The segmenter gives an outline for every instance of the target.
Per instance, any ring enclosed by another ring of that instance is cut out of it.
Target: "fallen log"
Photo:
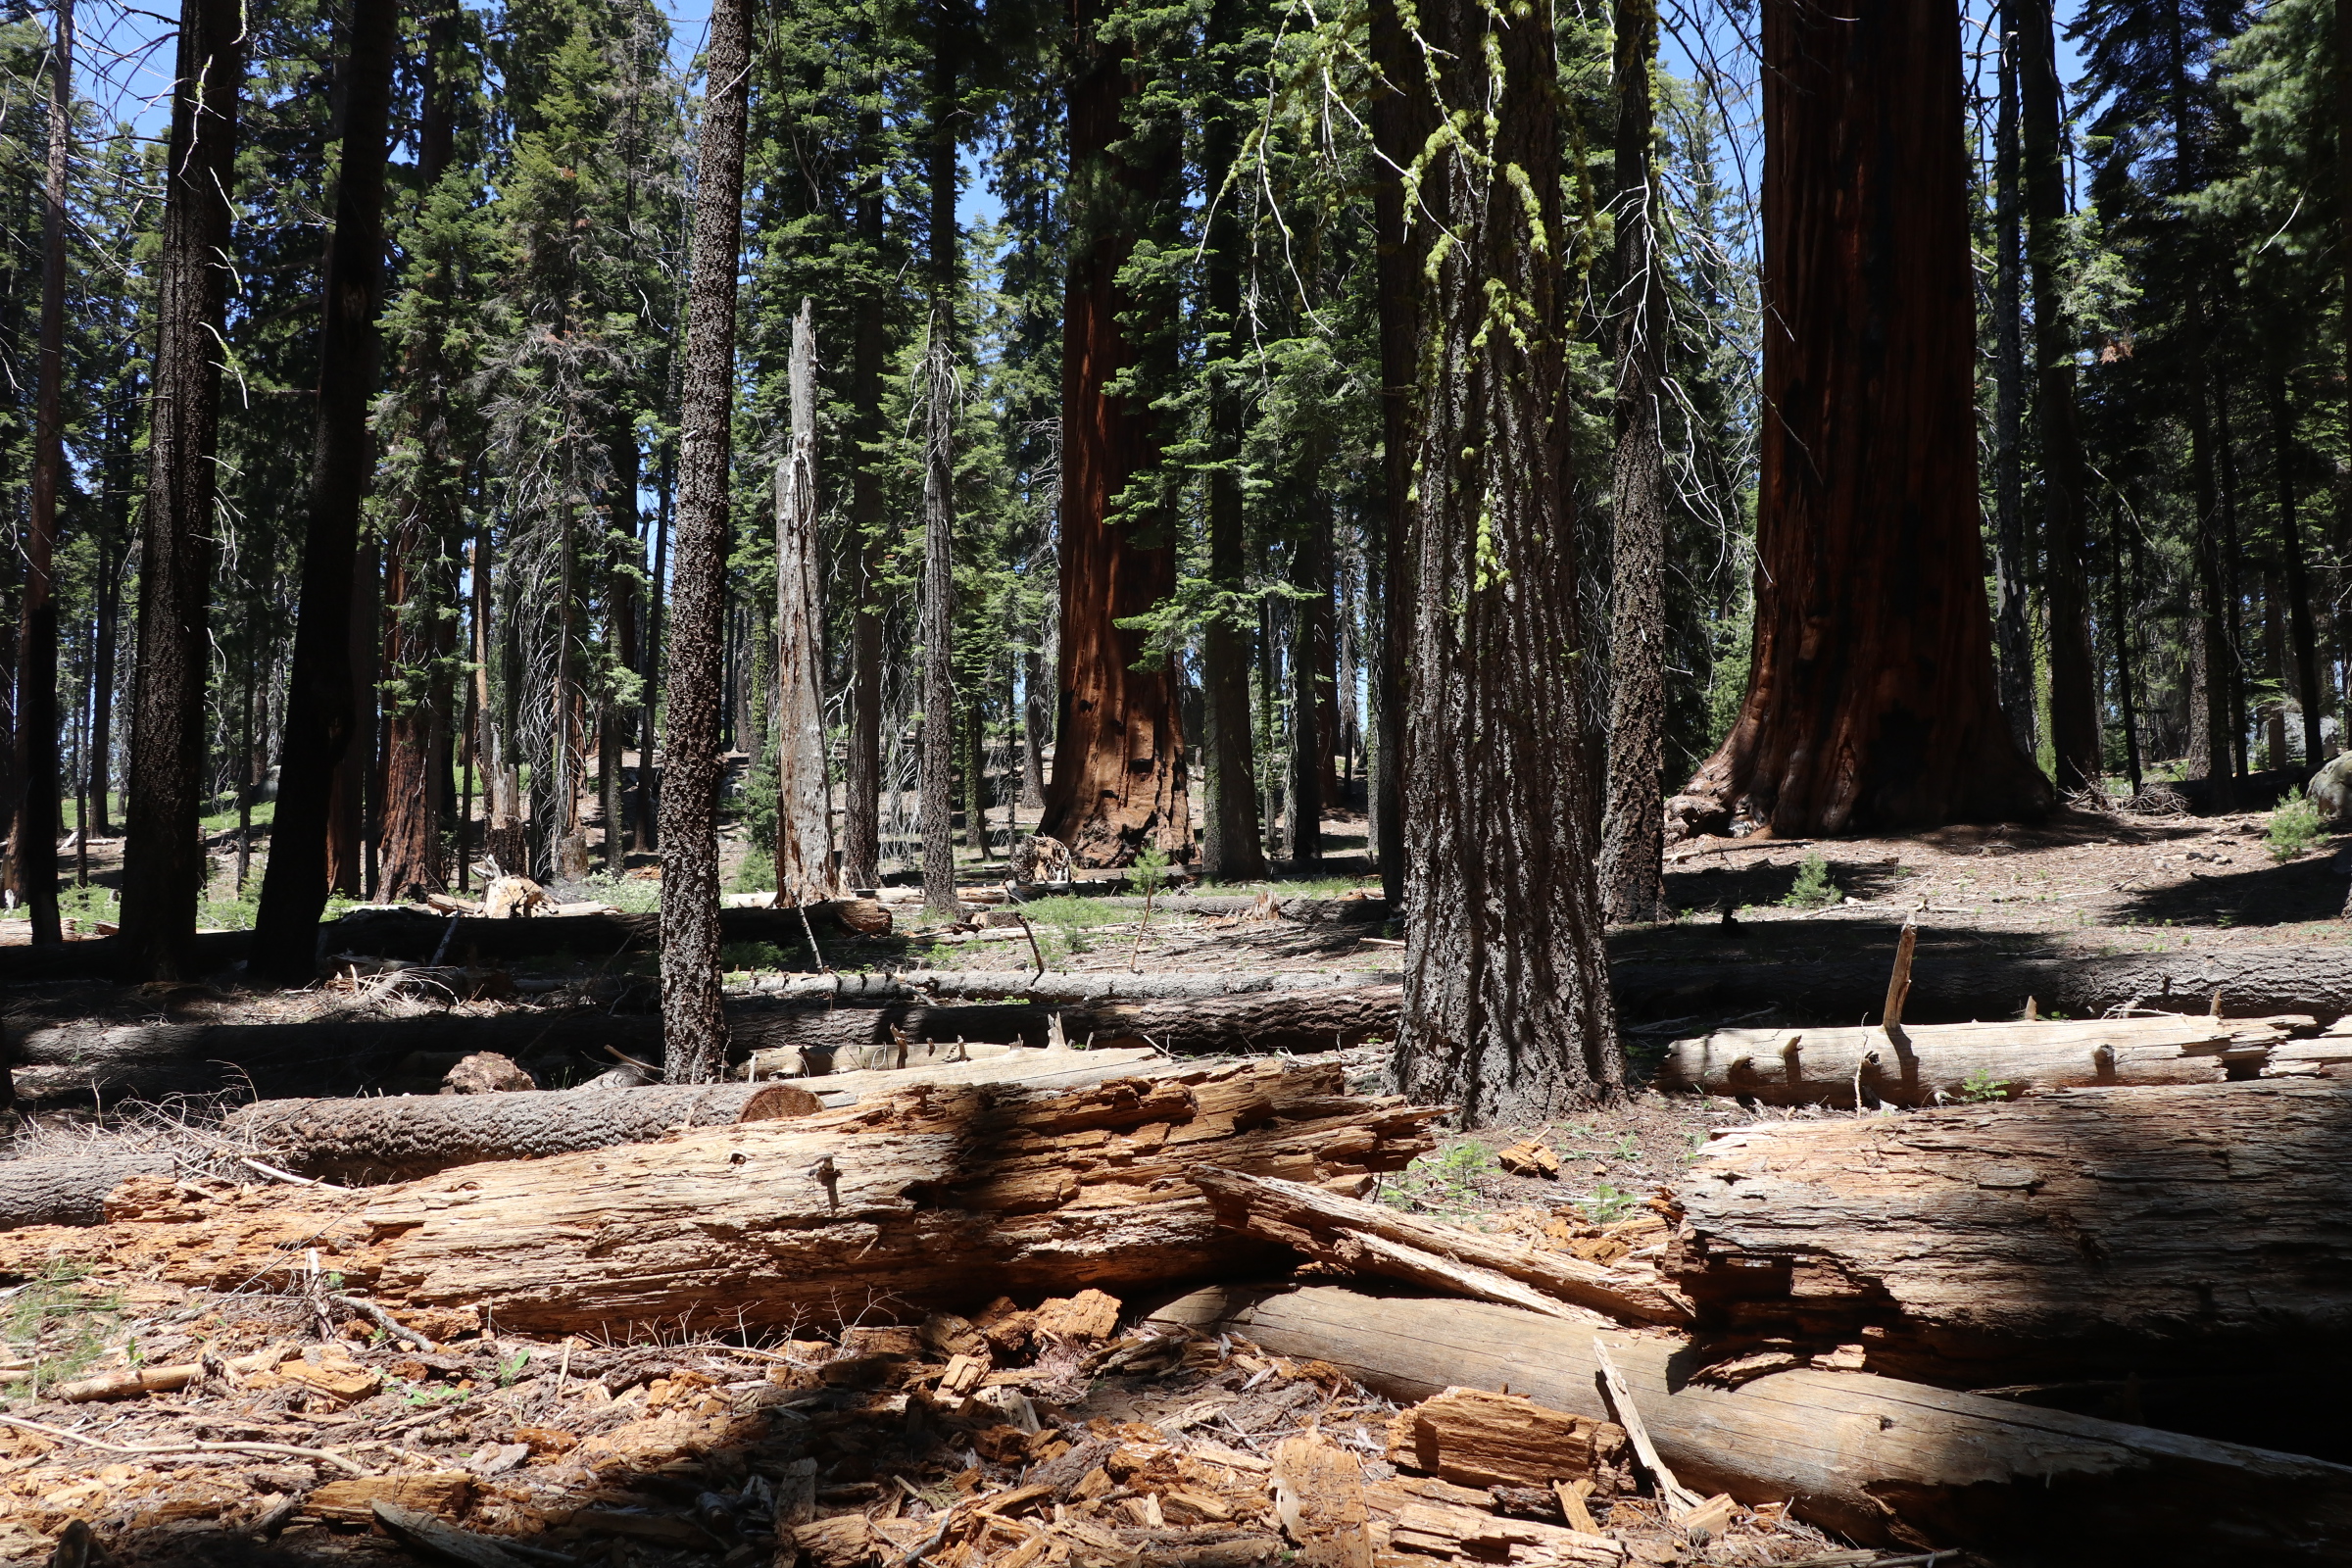
[[[2176,1369],[2192,1354],[2199,1370],[2303,1356],[2352,1330],[2352,1086],[2291,1079],[2229,1087],[2061,1090],[2007,1105],[1963,1106],[1896,1116],[1767,1124],[1719,1137],[1678,1189],[1684,1222],[1665,1263],[1712,1334],[1788,1335],[1802,1348],[1860,1344],[1872,1368],[1970,1386]]]
[[[1604,1267],[1568,1253],[1464,1230],[1301,1184],[1208,1167],[1193,1174],[1223,1224],[1246,1235],[1294,1247],[1317,1262],[1560,1315],[1560,1302],[1639,1323],[1681,1324],[1690,1321],[1691,1307],[1653,1271],[1641,1265]]]
[[[1050,1094],[1020,1084],[915,1089],[798,1119],[689,1129],[662,1143],[471,1166],[388,1189],[245,1189],[136,1178],[112,1196],[109,1224],[85,1230],[44,1228],[0,1234],[0,1270],[25,1275],[79,1257],[190,1285],[268,1290],[307,1276],[310,1256],[389,1309],[481,1307],[504,1327],[618,1336],[705,1324],[763,1330],[979,1304],[999,1294],[1065,1294],[1088,1285],[1113,1291],[1208,1278],[1281,1255],[1223,1231],[1186,1171],[1203,1162],[1321,1183],[1399,1168],[1433,1146],[1427,1127],[1443,1110],[1344,1094],[1341,1065],[1264,1062]]]
[[[544,1084],[571,1083],[612,1066],[612,1052],[659,1065],[663,1050],[659,1016],[570,1009],[493,1014],[332,1019],[281,1024],[58,1023],[28,1031],[16,1044],[15,1085],[31,1108],[244,1089],[265,1099],[346,1097],[366,1092],[428,1093],[463,1055],[488,1051],[513,1058]],[[1349,1045],[1396,1028],[1399,992],[1374,987],[1302,989],[1188,1001],[1111,1000],[1057,1009],[1040,1005],[897,1002],[865,1006],[828,1006],[807,996],[744,998],[726,1005],[733,1051],[770,1072],[821,1074],[883,1065],[905,1043],[1048,1046],[1054,1039],[1054,1012],[1067,1045],[1122,1049],[1144,1046],[1188,1053],[1315,1052]]]
[[[1675,1042],[1659,1065],[1654,1082],[1662,1090],[1707,1093],[1777,1105],[1919,1105],[2017,1096],[2060,1087],[2216,1083],[2255,1075],[2292,1035],[2318,1030],[2310,1017],[2243,1020],[2170,1017],[2026,1021],[1839,1029],[1734,1029]]]
[[[432,914],[407,908],[369,906],[319,926],[320,955],[348,954],[464,964],[572,954],[591,960],[659,947],[659,917],[655,914],[605,913],[504,919]],[[789,952],[808,949],[803,915],[819,938],[888,934],[890,913],[876,902],[856,900],[808,906],[806,909],[723,908],[719,911],[722,942],[764,942]],[[0,984],[116,977],[121,961],[115,937],[0,949]],[[192,947],[194,968],[202,974],[227,969],[247,958],[250,931],[199,932]]]
[[[0,1160],[0,1230],[38,1225],[94,1225],[103,1221],[105,1196],[122,1181],[133,1175],[169,1175],[174,1168],[171,1154],[160,1152],[117,1152],[101,1153],[27,1157]]]
[[[1861,1542],[1911,1546],[2023,1546],[2050,1559],[2083,1563],[2214,1562],[2308,1563],[2352,1553],[2352,1468],[1857,1373],[1789,1370],[1729,1389],[1689,1381],[1692,1354],[1674,1339],[1625,1333],[1604,1337],[1662,1458],[1688,1486],[1753,1503],[1788,1500],[1798,1516]],[[1253,1290],[1214,1286],[1160,1308],[1154,1320],[1209,1333],[1231,1332],[1285,1357],[1323,1361],[1397,1400],[1425,1399],[1452,1386],[1508,1392],[1571,1415],[1611,1419],[1600,1394],[1592,1327],[1485,1302],[1379,1298],[1334,1287]]]
[[[2137,1006],[2161,1011],[2205,1013],[2219,991],[2226,1012],[2238,1015],[2308,1014],[2328,1023],[2352,1012],[2352,951],[2340,946],[2270,945],[2239,949],[2032,957],[1920,955],[1905,1016],[1913,1022],[1955,1022],[2019,1015],[2031,996],[2043,1011],[2084,1017]],[[1792,1023],[1847,1024],[1877,1015],[1884,1002],[1896,932],[1883,927],[1886,949],[1875,947],[1883,928],[1857,927],[1839,933],[1857,951],[1848,958],[1807,961],[1621,959],[1610,967],[1619,1014],[1625,1020],[1736,1015],[1770,1006]]]
[[[856,1103],[864,1094],[901,1092],[916,1084],[1027,1083],[1057,1091],[1126,1076],[1152,1076],[1157,1065],[1151,1052],[1055,1052],[1020,1050],[1019,1054],[970,1062],[852,1073],[795,1081],[514,1093],[454,1097],[427,1096],[258,1102],[228,1114],[221,1130],[255,1148],[269,1162],[304,1175],[351,1184],[375,1184],[423,1177],[466,1164],[535,1157],[656,1141],[676,1130],[804,1116]]]
[[[876,1001],[925,1000],[931,998],[1016,1002],[1061,1006],[1108,1001],[1194,1000],[1281,992],[1401,985],[1401,975],[1394,971],[1279,970],[1210,974],[1036,971],[1024,969],[762,976],[739,993],[826,1000],[848,1004]]]

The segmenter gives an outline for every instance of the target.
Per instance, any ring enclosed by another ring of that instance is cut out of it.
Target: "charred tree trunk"
[[[1316,610],[1329,611],[1330,517],[1318,498],[1309,497],[1307,525],[1293,554],[1292,587],[1301,594],[1291,603],[1288,667],[1291,716],[1289,756],[1291,831],[1288,857],[1295,867],[1318,866],[1322,860],[1321,816],[1325,801],[1324,707],[1318,679]],[[1309,441],[1305,472],[1321,471],[1321,442]]]
[[[2275,350],[2267,385],[2274,449],[2274,475],[2280,533],[2279,543],[2286,592],[2296,695],[2300,704],[2304,767],[2317,768],[2324,757],[2323,723],[2328,705],[2326,688],[2321,684],[2307,563],[2298,513],[2296,437],[2281,348]]]
[[[184,0],[177,45],[157,303],[158,323],[142,550],[121,927],[122,970],[126,979],[176,979],[187,973],[206,864],[198,832],[205,773],[204,697],[208,667],[220,373],[215,352],[223,332],[238,101],[244,67],[244,12],[236,0]]]
[[[1063,345],[1059,686],[1054,763],[1040,831],[1068,845],[1078,865],[1125,865],[1149,842],[1181,862],[1193,858],[1187,772],[1173,662],[1144,669],[1144,633],[1120,627],[1118,621],[1143,614],[1175,590],[1177,559],[1156,503],[1139,503],[1134,493],[1158,460],[1158,438],[1147,392],[1107,392],[1114,375],[1157,369],[1170,351],[1165,300],[1141,297],[1120,277],[1140,236],[1160,221],[1179,166],[1180,150],[1169,127],[1133,121],[1133,47],[1097,36],[1111,8],[1102,0],[1072,0],[1079,56],[1067,88],[1073,225]]]
[[[1654,0],[1617,0],[1614,85],[1617,102],[1615,168],[1617,321],[1616,445],[1613,467],[1613,561],[1608,790],[1601,844],[1600,885],[1606,917],[1621,923],[1665,918],[1663,794],[1666,627],[1664,598],[1666,481],[1661,424],[1667,316],[1663,251],[1657,231],[1650,74],[1657,52],[1658,22]]]
[[[49,120],[42,227],[42,279],[33,461],[25,541],[26,570],[18,663],[17,759],[23,794],[15,824],[16,868],[30,910],[33,943],[48,944],[63,940],[58,899],[57,845],[60,832],[61,766],[59,754],[58,631],[54,561],[64,462],[63,396],[68,181],[72,137],[72,84],[74,19],[72,0],[57,0],[51,44]],[[88,822],[78,822],[80,841],[87,844]]]
[[[1430,171],[1408,232],[1427,265],[1420,318],[1423,415],[1410,531],[1413,599],[1403,802],[1408,858],[1404,1013],[1389,1075],[1407,1095],[1456,1103],[1469,1123],[1544,1119],[1623,1080],[1602,939],[1586,751],[1559,741],[1564,716],[1581,712],[1576,554],[1567,408],[1567,324],[1557,262],[1569,240],[1559,197],[1560,148],[1553,37],[1545,13],[1511,17],[1459,0],[1423,19],[1430,59],[1414,81],[1423,116],[1489,124],[1485,145],[1448,150]],[[1488,163],[1524,171],[1524,194],[1493,173]]]
[[[355,602],[354,581],[363,508],[373,465],[367,416],[376,378],[383,256],[383,197],[399,11],[396,0],[358,0],[353,19],[335,223],[326,266],[317,429],[300,608],[289,679],[279,789],[255,931],[254,969],[290,985],[315,977],[317,925],[328,894],[328,806],[339,768],[349,777],[348,760],[371,760],[373,730],[356,710],[352,657],[362,631],[373,661],[375,621]]]
[[[1785,837],[2038,816],[2052,805],[2050,786],[2016,745],[1995,698],[1977,510],[1973,305],[1967,242],[1958,16],[1954,2],[1870,8],[1850,19],[1819,0],[1777,0],[1763,10],[1766,161],[1763,184],[1765,344],[1758,599],[1748,693],[1733,732],[1687,789],[1714,805],[1717,822],[1737,814]]]
[[[2104,775],[2095,660],[2091,642],[2085,544],[2085,478],[2076,401],[2075,332],[2059,272],[2067,202],[2052,16],[2049,0],[2011,0],[2019,61],[2027,243],[2034,301],[2035,404],[2040,453],[2052,741],[2058,790],[2066,792],[2099,788]]]
[[[777,903],[800,905],[838,897],[823,719],[821,569],[817,521],[814,332],[811,302],[805,298],[795,321],[789,368],[792,428],[788,453],[777,474],[778,841],[775,852]]]
[[[687,324],[679,416],[678,558],[670,594],[675,616],[668,661],[662,800],[662,991],[669,1076],[673,1082],[713,1082],[726,1069],[728,1034],[721,1004],[716,799],[721,779],[719,729],[728,546],[733,366],[750,60],[750,0],[714,0],[706,58],[708,92],[700,135],[692,222]]]
[[[2025,530],[2021,474],[2025,379],[2022,334],[2023,251],[2019,120],[2019,69],[2018,19],[2004,8],[1998,73],[1998,106],[1995,136],[1995,185],[1996,277],[1993,310],[1995,406],[1994,432],[1997,609],[1995,630],[1999,699],[2019,750],[2030,757],[2036,751],[2034,660],[2029,614],[2030,551]]]
[[[1203,626],[1201,650],[1206,789],[1201,866],[1205,877],[1222,883],[1262,879],[1267,869],[1259,830],[1249,682],[1250,651],[1240,596],[1245,588],[1245,526],[1240,466],[1245,422],[1240,356],[1246,345],[1240,333],[1245,244],[1237,191],[1229,187],[1241,146],[1240,105],[1218,98],[1207,108],[1201,128],[1203,167],[1212,185],[1203,253],[1204,330],[1214,334],[1216,361],[1203,368],[1208,379],[1210,451],[1205,506],[1210,577],[1220,597]],[[1208,29],[1210,50],[1234,50],[1243,33],[1240,0],[1221,0],[1210,9]]]
[[[1407,230],[1408,209],[1404,176],[1428,140],[1435,107],[1415,88],[1422,68],[1418,44],[1403,26],[1396,0],[1371,0],[1369,35],[1372,58],[1380,78],[1369,114],[1377,153],[1373,180],[1383,454],[1376,538],[1368,546],[1380,562],[1383,589],[1371,692],[1377,742],[1367,801],[1384,893],[1393,907],[1403,907],[1406,863],[1401,793],[1405,720],[1404,692],[1411,643],[1412,562],[1410,551],[1420,304],[1416,260]]]

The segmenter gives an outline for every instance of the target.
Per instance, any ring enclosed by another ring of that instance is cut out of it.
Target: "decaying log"
[[[18,1096],[30,1107],[243,1090],[270,1099],[429,1092],[462,1056],[487,1051],[511,1057],[549,1085],[574,1082],[612,1065],[610,1050],[658,1065],[663,1053],[659,1017],[586,1008],[493,1014],[333,1019],[269,1024],[59,1022],[28,1030],[15,1043]],[[1193,1053],[1311,1052],[1353,1044],[1396,1028],[1399,993],[1394,988],[1319,987],[1187,1000],[1108,999],[1057,1008],[1041,1004],[939,1004],[904,1000],[871,1005],[831,1005],[811,995],[746,997],[726,1004],[732,1043],[738,1056],[815,1073],[864,1069],[890,1059],[901,1037],[917,1044],[1050,1045],[1057,1011],[1062,1038],[1071,1046],[1139,1047]]]
[[[2193,1352],[2208,1371],[2232,1358],[2304,1355],[2352,1330],[2352,1086],[2286,1079],[2229,1087],[2065,1090],[2008,1104],[1954,1107],[1905,1115],[1768,1124],[1720,1137],[1678,1189],[1685,1222],[1666,1263],[1712,1332],[1791,1334],[1804,1347],[1860,1344],[1872,1367],[1973,1387],[2117,1371],[2156,1372]]]
[[[1561,1302],[1633,1322],[1678,1324],[1690,1321],[1690,1305],[1653,1270],[1638,1264],[1603,1267],[1570,1253],[1469,1231],[1298,1183],[1208,1167],[1193,1175],[1224,1224],[1244,1234],[1297,1248],[1314,1261],[1559,1315]]]
[[[1029,1083],[1052,1092],[1166,1071],[1149,1051],[1053,1052],[1017,1048],[1011,1053],[965,1063],[943,1063],[776,1082],[514,1093],[464,1097],[421,1096],[259,1102],[231,1112],[222,1131],[256,1145],[270,1162],[305,1175],[355,1184],[415,1179],[470,1163],[535,1157],[656,1141],[673,1130],[802,1116],[856,1103],[863,1095],[904,1091],[915,1084]]]
[[[1440,1394],[1404,1409],[1392,1420],[1387,1438],[1390,1460],[1466,1487],[1547,1487],[1623,1464],[1626,1431],[1610,1422],[1551,1409],[1523,1396],[1451,1386]]]
[[[133,1175],[169,1175],[174,1167],[171,1154],[158,1152],[121,1152],[101,1153],[0,1159],[0,1231],[34,1225],[94,1225],[103,1221],[105,1197],[122,1181]]]
[[[2123,1007],[2204,1014],[2219,991],[2227,1012],[2239,1015],[2310,1014],[2328,1023],[2352,1012],[2352,951],[2340,946],[2268,945],[2235,949],[2034,957],[1919,953],[1905,1014],[1912,1024],[2018,1016],[2030,996],[2043,1011],[2092,1018]],[[1892,928],[1856,927],[1850,931],[1853,957],[1807,961],[1626,959],[1612,963],[1612,983],[1621,1018],[1631,1020],[1739,1015],[1769,1006],[1793,1023],[1846,1024],[1875,1015],[1883,1004],[1897,935]]]
[[[88,1230],[39,1229],[0,1234],[0,1270],[29,1273],[65,1257],[95,1257],[188,1284],[268,1289],[302,1272],[307,1252],[386,1306],[484,1306],[503,1326],[610,1335],[691,1322],[768,1328],[978,1303],[1002,1293],[1054,1294],[1201,1279],[1279,1257],[1223,1230],[1186,1173],[1202,1162],[1324,1183],[1398,1168],[1429,1149],[1436,1108],[1345,1094],[1341,1065],[1265,1062],[1051,1094],[1024,1085],[926,1086],[802,1118],[688,1130],[661,1143],[462,1168],[384,1190],[212,1189],[140,1177],[113,1195],[109,1224]]]
[[[1901,1026],[1891,1035],[1882,1028],[1735,1029],[1676,1042],[1658,1067],[1655,1086],[1670,1091],[1699,1091],[1773,1104],[1919,1105],[2022,1094],[2060,1087],[2215,1083],[2257,1074],[2274,1048],[2319,1027],[2311,1017],[2240,1020],[2169,1016],[2111,1020],[2021,1021]]]
[[[1687,1381],[1692,1355],[1672,1338],[1627,1333],[1607,1336],[1612,1354],[1664,1459],[1688,1485],[1756,1503],[1789,1499],[1796,1515],[1870,1544],[2031,1546],[2038,1559],[2076,1563],[2218,1562],[2309,1563],[2352,1553],[2352,1468],[1855,1373],[1793,1370],[1727,1389]],[[1512,1391],[1555,1410],[1603,1421],[1592,1328],[1491,1303],[1376,1298],[1335,1287],[1260,1290],[1212,1287],[1161,1308],[1157,1320],[1208,1332],[1230,1331],[1286,1357],[1322,1360],[1397,1399],[1423,1399],[1452,1386]]]

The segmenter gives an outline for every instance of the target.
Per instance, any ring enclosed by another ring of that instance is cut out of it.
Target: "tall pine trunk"
[[[671,1082],[716,1082],[727,1067],[728,1030],[720,1004],[718,854],[715,811],[721,778],[720,712],[729,532],[732,396],[750,57],[750,0],[713,0],[706,57],[707,96],[697,148],[679,428],[677,532],[662,752],[661,933],[664,1068]]]
[[[2059,274],[2066,209],[2065,165],[2050,0],[2010,0],[2017,26],[2027,240],[2034,294],[2036,424],[2039,441],[2052,742],[2057,787],[2062,793],[2098,788],[2104,775],[2095,658],[2091,641],[2085,536],[2085,476],[2078,416],[2075,331]]]
[[[55,595],[54,561],[64,455],[62,398],[68,216],[66,208],[71,142],[74,14],[72,0],[57,0],[50,62],[51,84],[42,228],[43,257],[33,463],[25,541],[26,570],[18,670],[17,735],[18,768],[24,791],[16,822],[16,863],[29,908],[34,943],[62,941],[57,866],[61,785],[58,697],[58,612]]]
[[[1200,134],[1203,174],[1211,185],[1203,247],[1203,330],[1212,335],[1214,362],[1203,368],[1208,384],[1206,510],[1209,577],[1220,598],[1203,625],[1201,650],[1206,799],[1203,818],[1202,872],[1213,881],[1238,882],[1262,878],[1267,871],[1259,830],[1249,682],[1250,645],[1240,619],[1246,583],[1244,512],[1240,467],[1245,427],[1242,300],[1246,238],[1238,210],[1243,194],[1234,180],[1246,105],[1218,96],[1204,106]],[[1210,50],[1232,51],[1244,35],[1244,0],[1215,0],[1207,22]]]
[[[327,257],[314,460],[299,613],[288,689],[279,788],[254,937],[252,968],[287,984],[307,983],[316,973],[318,924],[328,894],[327,816],[337,769],[353,758],[371,760],[373,729],[355,709],[355,630],[373,656],[375,620],[353,601],[357,543],[373,461],[367,416],[376,378],[384,245],[382,216],[393,69],[398,39],[398,0],[355,0],[347,66],[347,92],[334,227]]]
[[[1159,445],[1148,393],[1111,394],[1112,377],[1140,368],[1147,380],[1173,366],[1166,301],[1139,298],[1120,276],[1142,231],[1160,221],[1180,166],[1180,150],[1167,126],[1131,123],[1133,46],[1098,36],[1110,9],[1104,0],[1073,0],[1077,53],[1066,92],[1072,230],[1062,363],[1059,693],[1054,760],[1040,831],[1067,844],[1079,865],[1126,865],[1149,843],[1181,862],[1192,858],[1189,788],[1173,661],[1145,669],[1144,634],[1117,623],[1147,613],[1176,589],[1176,550],[1156,507],[1126,493],[1158,463]]]
[[[919,787],[922,883],[927,911],[953,917],[957,911],[953,826],[956,707],[953,661],[956,405],[956,296],[959,281],[956,162],[958,72],[953,0],[932,0],[931,119],[928,164],[931,306],[928,345],[922,368],[925,426],[924,438],[922,643],[922,721]]]
[[[1617,0],[1614,87],[1617,103],[1615,165],[1617,332],[1616,443],[1613,465],[1613,560],[1608,786],[1602,829],[1600,879],[1605,911],[1616,922],[1655,921],[1666,914],[1662,858],[1666,628],[1664,601],[1666,480],[1661,423],[1667,317],[1663,248],[1658,239],[1650,75],[1657,50],[1658,23],[1654,0]]]
[[[138,605],[120,938],[124,979],[179,979],[189,975],[197,907],[207,865],[198,832],[205,773],[205,690],[208,671],[219,398],[230,238],[238,99],[243,75],[244,15],[240,0],[184,0],[177,42],[163,236],[157,267],[157,334]]]
[[[882,281],[876,274],[883,236],[883,172],[874,166],[883,134],[880,114],[868,110],[858,122],[859,158],[869,168],[857,197],[856,222],[863,268],[857,283],[850,369],[851,429],[850,536],[856,556],[856,602],[851,617],[849,726],[845,772],[843,845],[845,881],[853,888],[871,888],[879,881],[883,635],[880,582],[883,571],[884,491],[869,450],[879,436],[879,405],[886,304]]]
[[[811,301],[804,298],[794,324],[789,362],[790,435],[776,482],[778,840],[774,851],[778,904],[804,905],[837,897],[822,697],[822,612],[816,478],[815,346]]]
[[[1978,517],[1973,297],[1967,230],[1957,0],[1873,5],[1850,17],[1826,0],[1769,0],[1764,8],[1763,366],[1758,590],[1748,690],[1733,731],[1688,788],[1714,804],[1716,823],[1736,815],[1784,837],[2036,817],[2051,808],[2051,787],[2017,745],[1996,701]]]
[[[1571,240],[1560,201],[1561,136],[1554,43],[1547,10],[1502,13],[1476,0],[1448,0],[1420,14],[1427,67],[1412,79],[1428,117],[1466,126],[1465,143],[1433,157],[1407,233],[1427,267],[1420,310],[1418,485],[1409,519],[1413,565],[1403,789],[1407,869],[1403,1015],[1390,1076],[1404,1095],[1458,1104],[1466,1123],[1541,1121],[1612,1089],[1624,1076],[1603,952],[1588,762],[1578,721],[1582,701],[1567,362],[1570,312],[1559,268]]]
[[[2294,422],[2283,359],[2284,347],[2275,347],[2266,385],[2273,435],[2274,480],[2280,533],[2279,544],[2287,600],[2295,694],[2300,706],[2304,767],[2317,767],[2323,759],[2322,729],[2328,704],[2326,690],[2320,682],[2308,572],[2298,510]]]
[[[1375,738],[1368,797],[1368,826],[1386,896],[1394,908],[1403,906],[1405,868],[1401,761],[1413,578],[1409,552],[1420,283],[1407,229],[1406,171],[1414,165],[1432,130],[1435,106],[1421,88],[1421,49],[1403,26],[1396,0],[1371,0],[1369,33],[1372,62],[1380,76],[1369,114],[1376,154],[1372,186],[1378,312],[1382,453],[1380,494],[1368,554],[1378,564],[1382,589],[1370,682]]]
[[[2030,756],[2035,751],[2036,708],[2029,596],[2032,555],[2025,526],[2021,469],[2025,382],[2022,313],[2024,260],[2021,146],[2019,128],[2019,11],[2033,8],[2015,1],[2003,9],[1995,142],[1995,208],[1996,277],[1993,306],[1995,559],[1996,602],[1995,635],[1999,700],[2019,749]]]

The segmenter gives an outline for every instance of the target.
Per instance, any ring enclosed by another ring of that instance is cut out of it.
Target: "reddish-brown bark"
[[[1080,865],[1124,865],[1149,842],[1185,860],[1192,851],[1184,748],[1174,668],[1139,669],[1145,637],[1116,623],[1147,612],[1176,587],[1175,550],[1154,516],[1111,514],[1130,479],[1157,462],[1153,415],[1144,398],[1109,394],[1106,385],[1143,357],[1122,318],[1139,307],[1117,277],[1135,244],[1137,217],[1164,197],[1175,166],[1173,138],[1141,138],[1155,151],[1133,163],[1110,152],[1112,144],[1135,136],[1126,117],[1133,62],[1127,47],[1097,41],[1103,0],[1074,0],[1080,61],[1068,88],[1067,133],[1077,219],[1067,289],[1064,338],[1060,579],[1059,708],[1054,761],[1040,831],[1067,843]]]
[[[1766,154],[1763,184],[1765,344],[1758,590],[1749,690],[1733,732],[1688,787],[1715,808],[1787,836],[2040,815],[2052,804],[2051,787],[2013,740],[1996,702],[1978,515],[1973,313],[1957,5],[1870,3],[1851,16],[1816,0],[1768,0],[1763,12]]]

